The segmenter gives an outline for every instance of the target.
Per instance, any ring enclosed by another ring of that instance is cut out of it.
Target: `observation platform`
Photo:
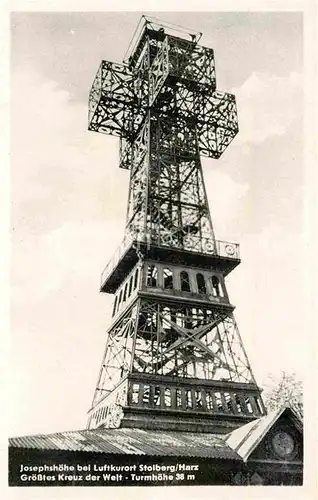
[[[194,267],[210,269],[215,267],[220,270],[226,277],[240,262],[240,251],[239,244],[231,242],[216,240],[209,238],[198,238],[198,245],[192,245],[190,249],[185,245],[179,248],[176,246],[171,246],[170,240],[165,243],[162,239],[140,235],[126,235],[103,271],[101,277],[100,291],[107,293],[114,293],[122,282],[125,276],[131,271],[138,261],[141,256],[144,259],[158,260],[172,264],[185,264],[191,267]]]
[[[111,391],[99,400],[89,412],[89,422],[88,429],[97,428],[106,424],[111,408],[120,404],[123,411],[116,422],[118,426],[123,427],[164,430],[177,430],[199,432],[216,432],[222,434],[226,433],[260,417],[266,415],[266,410],[260,396],[261,391],[255,383],[234,382],[222,380],[206,380],[202,379],[159,375],[135,372],[129,374]]]

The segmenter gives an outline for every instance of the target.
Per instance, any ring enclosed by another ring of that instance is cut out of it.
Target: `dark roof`
[[[62,450],[92,452],[97,452],[111,454],[132,454],[154,456],[181,456],[241,460],[240,456],[226,443],[224,436],[207,433],[198,433],[167,431],[156,431],[133,428],[121,428],[117,429],[102,429],[61,432],[52,434],[28,436],[9,438],[10,447],[43,450]]]

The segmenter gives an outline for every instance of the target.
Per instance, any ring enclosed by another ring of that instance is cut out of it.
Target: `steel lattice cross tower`
[[[102,61],[91,90],[89,104],[89,130],[120,136],[120,168],[130,169],[130,179],[125,239],[102,275],[101,291],[115,294],[112,318],[92,406],[89,412],[88,428],[105,427],[132,427],[227,432],[266,413],[233,314],[234,306],[230,303],[224,279],[240,262],[238,245],[215,240],[204,183],[200,155],[218,159],[238,132],[235,96],[217,90],[213,50],[199,45],[199,33],[189,34],[143,17],[131,45],[129,54],[123,65]]]

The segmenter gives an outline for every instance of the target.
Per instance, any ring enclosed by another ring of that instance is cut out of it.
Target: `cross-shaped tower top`
[[[187,39],[180,37],[180,30],[171,29],[170,25],[155,22],[144,17],[144,21],[123,65],[102,60],[91,90],[90,101],[89,130],[116,135],[127,140],[130,148],[138,135],[149,114],[155,119],[163,121],[173,127],[173,132],[183,140],[188,133],[187,142],[191,142],[193,148],[198,148],[200,154],[218,159],[238,132],[235,96],[216,90],[214,54],[212,49],[198,45],[199,33],[188,34]],[[121,166],[129,168],[129,159],[124,155]]]

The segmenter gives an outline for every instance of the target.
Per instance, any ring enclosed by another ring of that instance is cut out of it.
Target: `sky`
[[[12,252],[11,283],[11,411],[10,436],[79,429],[86,427],[86,413],[90,407],[104,349],[113,296],[99,293],[100,274],[123,237],[128,189],[128,172],[118,168],[119,142],[117,138],[87,131],[88,93],[101,59],[121,62],[142,12],[33,13],[16,11],[11,17],[11,241]],[[227,279],[227,287],[245,347],[259,386],[267,385],[269,373],[279,377],[282,371],[293,372],[302,380],[309,358],[309,332],[304,331],[305,297],[304,275],[305,221],[304,204],[306,189],[303,153],[303,34],[301,13],[201,12],[150,12],[151,16],[204,33],[199,44],[215,49],[217,89],[236,94],[240,132],[220,160],[202,159],[211,213],[217,239],[240,242],[242,263]]]

